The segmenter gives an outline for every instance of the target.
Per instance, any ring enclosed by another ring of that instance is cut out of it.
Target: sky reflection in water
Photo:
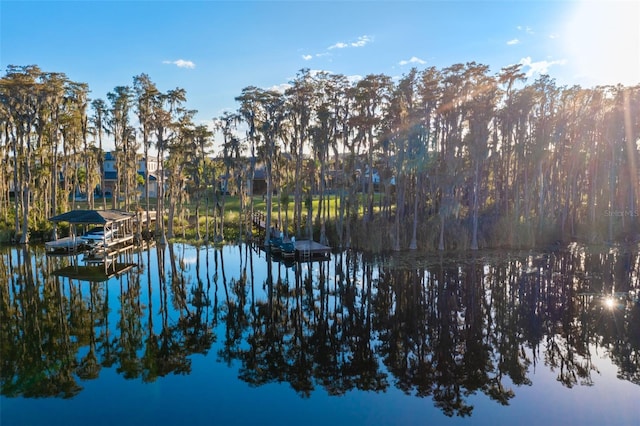
[[[328,262],[286,266],[244,246],[204,249],[176,243],[164,250],[153,248],[129,259],[140,266],[100,284],[55,276],[52,272],[70,263],[71,259],[46,257],[39,248],[0,250],[2,274],[2,393],[0,409],[1,425],[52,424],[354,424],[632,424],[640,414],[640,307],[628,295],[638,290],[639,257],[637,246],[624,250],[588,249],[576,246],[559,253],[481,252],[470,258],[451,259],[407,253],[371,258],[356,253],[336,255]],[[605,309],[600,295],[613,293],[624,298],[613,310]],[[82,379],[93,370],[87,366],[92,341],[98,369],[96,379]],[[35,365],[28,354],[40,346],[43,362]],[[78,387],[63,399],[65,382],[63,375]],[[45,377],[51,378],[48,387],[41,386]]]

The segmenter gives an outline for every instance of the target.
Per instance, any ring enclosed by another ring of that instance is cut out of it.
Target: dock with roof
[[[60,255],[84,253],[84,262],[89,265],[104,265],[104,270],[107,274],[110,269],[117,268],[117,260],[122,254],[132,250],[134,246],[136,228],[139,224],[138,214],[119,210],[73,210],[48,219],[55,224],[62,222],[69,223],[70,236],[45,243],[47,253]],[[86,233],[92,227],[99,227],[102,235],[89,241],[86,237]]]

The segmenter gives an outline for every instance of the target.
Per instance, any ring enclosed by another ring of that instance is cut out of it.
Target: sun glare
[[[608,84],[621,84],[631,86],[640,83],[640,1],[603,1],[585,0],[575,3],[575,7],[566,23],[563,39],[568,57],[568,66],[573,68],[574,76],[583,84],[591,85]]]
[[[615,307],[615,300],[611,297],[607,297],[604,301],[604,306],[607,308],[611,310],[612,309]]]

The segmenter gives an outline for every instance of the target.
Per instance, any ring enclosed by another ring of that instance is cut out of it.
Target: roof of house
[[[116,180],[118,176],[117,171],[105,171],[104,174],[104,180],[107,181],[114,181]],[[155,181],[158,179],[157,176],[158,172],[150,172],[149,175],[149,181]],[[137,173],[143,177],[143,178],[147,176],[145,171],[138,171]]]
[[[254,180],[266,180],[266,170],[263,168],[256,168],[254,171]]]
[[[157,177],[155,173],[154,172],[150,172],[148,176],[149,177],[149,181],[157,181]],[[144,171],[138,171],[138,174],[144,178],[146,178],[146,172]]]
[[[136,213],[127,212],[120,210],[74,210],[49,218],[49,221],[57,223],[58,222],[68,222],[72,224],[102,224],[126,221],[134,217]]]

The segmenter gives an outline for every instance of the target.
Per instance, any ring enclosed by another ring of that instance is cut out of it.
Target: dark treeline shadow
[[[215,350],[215,360],[239,369],[239,378],[255,387],[270,383],[289,383],[301,397],[309,397],[320,388],[332,396],[355,390],[381,392],[393,387],[415,397],[428,398],[448,416],[472,416],[469,395],[482,393],[499,404],[508,405],[517,395],[517,387],[532,385],[532,369],[543,365],[557,374],[557,380],[568,388],[593,384],[595,352],[607,354],[618,369],[618,378],[640,385],[640,308],[638,302],[640,263],[638,248],[587,248],[575,245],[562,250],[535,253],[479,252],[455,259],[406,253],[372,257],[351,250],[333,255],[331,261],[285,265],[255,252],[248,244],[227,250],[218,248],[198,250],[195,262],[186,260],[184,245],[169,244],[140,254],[137,267],[107,282],[88,282],[57,276],[51,272],[71,260],[46,257],[42,249],[27,247],[0,251],[1,394],[8,397],[72,397],[82,391],[82,382],[97,379],[104,368],[113,368],[125,378],[151,382],[169,374],[191,374],[191,356]]]

